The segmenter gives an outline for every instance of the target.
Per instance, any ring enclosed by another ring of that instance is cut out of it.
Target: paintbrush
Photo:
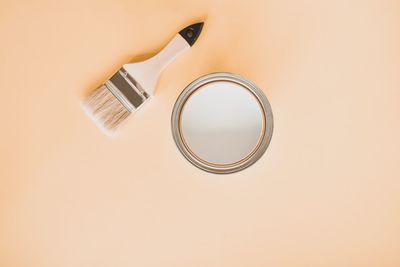
[[[102,85],[95,90],[82,101],[82,107],[90,117],[92,117],[96,124],[108,134],[113,134],[118,127],[133,113],[143,106],[150,98],[153,94],[159,77],[162,71],[165,67],[182,53],[190,48],[195,42],[200,34],[203,26],[203,21],[189,26],[180,31],[158,54],[144,61],[126,64],[121,67],[114,75]]]

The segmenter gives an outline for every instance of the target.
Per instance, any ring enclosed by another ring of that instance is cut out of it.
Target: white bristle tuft
[[[85,98],[82,103],[82,107],[86,112],[95,122],[99,127],[106,131],[107,134],[113,134],[116,129],[121,125],[130,114],[130,113],[121,103],[108,89],[105,85],[103,85],[97,89]]]

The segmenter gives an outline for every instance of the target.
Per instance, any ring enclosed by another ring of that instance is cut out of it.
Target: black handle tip
[[[187,43],[191,46],[195,43],[201,32],[204,24],[204,22],[200,22],[200,23],[193,24],[185,28],[178,33],[187,41]]]

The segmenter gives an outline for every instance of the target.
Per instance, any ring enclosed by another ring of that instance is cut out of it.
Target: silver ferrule
[[[139,108],[150,96],[146,92],[133,78],[124,68],[122,68],[112,76],[105,84],[107,88],[121,103],[129,112],[132,112]]]

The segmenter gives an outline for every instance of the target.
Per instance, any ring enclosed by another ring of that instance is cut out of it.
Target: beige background
[[[181,0],[159,1],[110,0],[28,1],[0,0],[0,118],[2,130],[0,136],[0,267],[155,266],[400,266],[400,74],[400,2],[396,0],[345,0],[185,1]],[[170,133],[170,115],[175,100],[186,84],[201,75],[216,71],[235,72],[249,78],[261,87],[270,100],[275,117],[275,131],[269,150],[259,162],[243,172],[226,176],[217,176],[203,172],[190,165],[177,151]],[[81,97],[103,81],[121,65],[132,59],[141,59],[158,51],[181,27],[205,19],[205,28],[196,45],[168,68],[160,79],[156,98],[126,125],[119,138],[112,140],[101,133],[79,107]]]

